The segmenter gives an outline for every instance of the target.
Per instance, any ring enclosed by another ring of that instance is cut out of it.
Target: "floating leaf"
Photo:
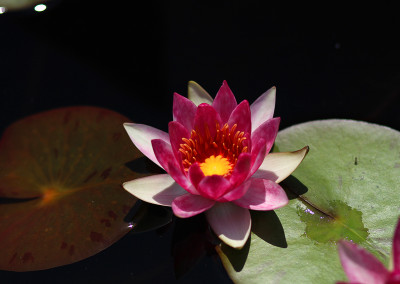
[[[13,124],[4,133],[0,141],[0,270],[24,271],[45,269],[70,263],[86,258],[106,248],[123,236],[134,225],[123,220],[137,200],[122,188],[121,183],[145,175],[131,170],[124,164],[134,159],[140,160],[141,154],[133,145],[123,129],[122,123],[129,120],[125,117],[109,110],[93,107],[72,107],[49,111],[28,117]]]
[[[16,10],[25,9],[31,7],[35,5],[46,3],[49,0],[0,0],[0,7],[3,7],[7,9],[8,10]]]
[[[310,145],[310,152],[296,171],[282,184],[291,200],[288,206],[272,212],[252,212],[253,226],[251,240],[243,250],[239,251],[223,246],[216,248],[232,280],[238,283],[333,283],[346,278],[339,260],[336,243],[341,238],[350,240],[359,244],[369,250],[387,265],[389,261],[393,233],[400,211],[400,133],[386,127],[360,122],[345,120],[325,120],[306,123],[294,126],[280,132],[276,141],[276,151],[288,151]]]

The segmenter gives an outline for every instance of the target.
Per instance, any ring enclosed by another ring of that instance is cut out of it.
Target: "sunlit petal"
[[[181,124],[187,129],[190,131],[194,128],[193,127],[194,119],[197,107],[196,106],[192,101],[176,93],[174,93],[173,106],[173,119]]]
[[[264,139],[260,139],[257,141],[252,146],[252,165],[250,171],[250,176],[251,176],[257,171],[264,160],[267,152],[265,151],[267,150],[266,146],[266,142]]]
[[[154,151],[156,157],[160,164],[175,181],[184,188],[187,189],[191,187],[191,184],[186,176],[182,171],[175,158],[171,145],[164,141],[160,139],[152,140],[152,144]]]
[[[167,174],[162,174],[160,175],[155,175],[137,179],[127,182],[123,184],[124,189],[136,197],[146,202],[158,205],[171,206],[174,199],[177,197],[187,193],[183,188],[176,183],[174,179]]]
[[[152,147],[151,140],[156,139],[160,139],[169,143],[169,135],[162,131],[147,125],[131,123],[124,123],[124,127],[126,130],[130,138],[135,145],[142,153],[159,166],[162,167],[156,158]]]
[[[175,158],[177,161],[181,161],[182,157],[181,158],[181,153],[179,152],[180,146],[183,142],[182,138],[190,138],[190,134],[188,130],[180,123],[177,121],[173,121],[168,124],[170,138],[170,142]],[[181,167],[181,162],[179,166]]]
[[[226,81],[224,81],[215,98],[212,105],[219,114],[223,123],[227,122],[233,110],[236,108],[237,104],[236,100]]]
[[[205,139],[210,136],[214,137],[216,133],[216,126],[217,122],[220,126],[222,126],[222,122],[220,116],[217,112],[212,106],[206,104],[202,104],[198,106],[195,118],[194,127],[195,130],[198,131],[201,136]]]
[[[263,123],[268,120],[272,118],[274,113],[276,97],[276,88],[272,87],[264,93],[253,103],[252,103],[250,107],[251,111],[251,115],[252,133],[256,129]]]
[[[249,153],[241,153],[238,158],[238,160],[232,173],[230,179],[231,184],[232,183],[233,187],[239,186],[241,183],[245,181],[248,176],[250,171],[252,155]]]
[[[251,180],[249,180],[243,183],[239,186],[233,189],[226,194],[217,200],[220,202],[224,202],[231,201],[239,199],[244,195],[245,195],[248,190],[249,189],[251,184]]]
[[[212,97],[203,89],[200,85],[193,81],[190,81],[188,85],[188,98],[197,106],[201,104],[202,103],[206,103],[210,105],[212,105],[213,101]]]
[[[251,131],[251,116],[249,104],[247,101],[242,101],[233,111],[230,116],[228,121],[228,125],[232,126],[236,124],[238,129],[243,132],[246,133],[250,133]]]
[[[193,195],[188,193],[177,198],[173,201],[172,206],[173,211],[175,215],[181,218],[186,218],[194,216],[203,212],[211,208],[215,203],[215,201],[208,199],[198,195]]]
[[[260,178],[274,181],[274,182],[278,183],[287,178],[298,166],[303,160],[309,150],[309,146],[307,146],[299,150],[293,152],[289,152],[271,153],[266,156],[263,161],[261,165],[252,177],[255,178]]]
[[[272,181],[268,180],[258,179],[252,179],[250,187],[247,191],[242,198],[232,201],[237,205],[244,208],[248,208],[248,209],[265,211],[270,210],[274,210],[282,207],[288,204],[289,200],[285,192],[281,187],[281,186]]]
[[[228,191],[232,186],[230,182],[225,178],[222,176],[217,175],[213,175],[211,176],[207,176],[203,178],[199,184],[197,189],[200,194],[205,197],[211,199],[215,200],[217,199],[228,192]]]
[[[219,203],[215,204],[212,208],[205,213],[208,221],[211,227],[217,236],[225,243],[234,248],[242,248],[245,244],[249,236],[251,227],[251,218],[248,209],[242,208],[228,202],[229,203]]]
[[[278,132],[280,122],[280,118],[279,117],[277,118],[273,118],[269,120],[268,120],[259,126],[251,135],[252,144],[256,143],[260,139],[264,139],[266,142],[266,153],[270,153],[269,152],[273,145]]]

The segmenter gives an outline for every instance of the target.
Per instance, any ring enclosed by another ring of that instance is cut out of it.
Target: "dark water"
[[[373,6],[315,6],[309,7],[272,4],[264,1],[220,1],[210,4],[199,1],[166,2],[144,1],[60,1],[54,0],[46,11],[39,13],[29,10],[0,15],[0,132],[15,120],[34,113],[58,107],[77,105],[91,105],[105,107],[121,113],[135,121],[166,130],[168,121],[172,119],[172,95],[174,91],[186,96],[188,80],[195,80],[214,96],[223,80],[227,80],[238,100],[246,99],[251,102],[273,85],[277,86],[276,116],[282,117],[281,128],[310,120],[332,118],[349,118],[381,124],[400,130],[400,65],[397,10],[388,4]],[[108,249],[95,256],[75,264],[40,272],[20,273],[0,272],[0,283],[231,283],[215,255],[203,256],[195,267],[176,281],[170,252],[175,223],[161,231],[127,236]]]

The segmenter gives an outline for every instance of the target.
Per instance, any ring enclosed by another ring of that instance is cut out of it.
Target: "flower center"
[[[233,166],[229,161],[228,159],[220,155],[216,156],[216,157],[213,155],[208,158],[202,163],[201,162],[200,167],[203,172],[205,176],[218,175],[225,175],[229,174],[232,170],[232,166]]]
[[[216,122],[216,130],[214,136],[211,135],[207,125],[205,127],[205,135],[203,137],[198,130],[192,130],[190,138],[182,138],[183,143],[181,144],[179,150],[182,154],[182,163],[186,172],[192,164],[198,162],[205,176],[216,175],[229,176],[232,172],[237,161],[238,156],[242,153],[248,151],[248,148],[245,133],[240,131],[236,131],[237,124],[234,124],[231,129],[227,123],[221,129],[219,124]]]

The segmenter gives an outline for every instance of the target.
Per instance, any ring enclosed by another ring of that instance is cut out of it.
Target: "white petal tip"
[[[245,245],[247,241],[248,237],[248,235],[246,239],[242,240],[232,240],[222,235],[218,237],[227,245],[233,248],[238,250],[242,249]]]
[[[293,152],[285,152],[271,153],[266,156],[262,164],[258,170],[253,177],[267,179],[272,180],[278,183],[287,178],[300,164],[302,162],[309,151],[309,146],[306,146],[301,149]]]
[[[211,96],[209,95],[207,91],[206,91],[197,83],[193,81],[189,81],[188,86],[188,99],[192,101],[196,106],[200,105],[202,103],[212,104],[213,100]]]
[[[131,194],[139,199],[149,203],[165,206],[170,206],[175,198],[182,195],[187,192],[181,187],[167,174],[159,174],[161,175],[156,175],[140,178],[130,181],[123,183],[123,188]]]

